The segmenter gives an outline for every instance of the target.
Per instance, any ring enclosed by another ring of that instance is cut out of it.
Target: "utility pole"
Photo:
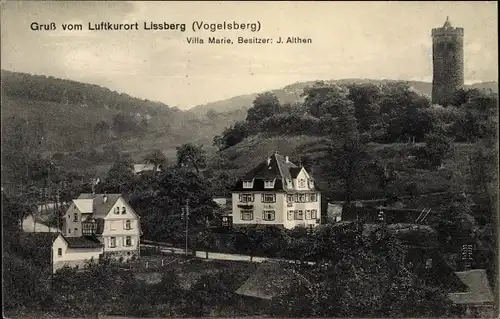
[[[182,212],[182,216],[185,220],[185,255],[187,258],[188,254],[188,234],[189,216],[189,199],[187,199],[186,202],[185,206],[181,208]]]

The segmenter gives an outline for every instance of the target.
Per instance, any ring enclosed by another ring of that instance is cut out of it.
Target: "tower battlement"
[[[433,37],[440,36],[451,36],[449,35],[463,36],[464,34],[464,28],[456,27],[457,28],[450,27],[452,28],[446,28],[443,27],[439,28],[433,28],[432,31],[432,35]]]

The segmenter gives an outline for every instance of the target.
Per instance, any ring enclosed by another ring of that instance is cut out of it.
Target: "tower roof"
[[[452,28],[452,25],[450,21],[448,15],[446,18],[445,24],[444,22],[443,28]]]

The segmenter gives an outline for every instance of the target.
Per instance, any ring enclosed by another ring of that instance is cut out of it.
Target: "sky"
[[[432,81],[432,48],[431,29],[442,26],[448,15],[452,24],[464,28],[465,82],[498,81],[498,22],[496,2],[273,2],[86,2],[68,2],[64,1],[36,2],[2,1],[1,32],[1,69],[51,76],[100,85],[116,91],[186,109],[202,104],[241,95],[277,89],[295,82],[305,81],[356,78]],[[311,44],[207,44],[209,36],[227,37],[236,41],[238,37],[278,38],[295,37],[312,38]],[[260,22],[260,32],[242,31],[193,32],[191,28],[193,21],[241,23]],[[139,31],[88,31],[88,23],[97,24],[101,21],[115,23],[139,23]],[[141,29],[144,22],[186,23],[186,31],[150,31]],[[57,29],[52,31],[36,31],[29,29],[32,22],[56,24]],[[62,31],[62,23],[83,23],[83,31]],[[187,44],[187,37],[199,37],[206,40],[204,44]]]

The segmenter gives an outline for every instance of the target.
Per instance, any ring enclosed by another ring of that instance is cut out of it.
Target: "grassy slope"
[[[440,192],[447,189],[451,182],[452,172],[461,172],[465,174],[467,155],[472,153],[478,146],[474,144],[456,144],[454,154],[445,161],[445,168],[441,170],[429,170],[417,169],[408,167],[411,160],[407,158],[410,148],[405,144],[369,144],[370,153],[383,164],[388,165],[392,164],[396,166],[399,181],[404,185],[416,183],[422,193]],[[242,142],[224,151],[226,157],[235,164],[236,168],[231,170],[232,175],[238,176],[247,172],[277,150],[280,154],[290,156],[291,160],[298,164],[301,156],[306,155],[313,159],[319,159],[325,156],[325,149],[324,138],[308,136],[293,136],[289,137],[279,136],[268,136],[260,134],[246,139]],[[319,165],[313,165],[313,174],[317,180],[319,185],[323,189],[329,188],[322,177],[323,173]],[[378,188],[377,184],[372,186],[368,181],[364,186],[367,192]],[[373,198],[368,192],[364,199]]]

